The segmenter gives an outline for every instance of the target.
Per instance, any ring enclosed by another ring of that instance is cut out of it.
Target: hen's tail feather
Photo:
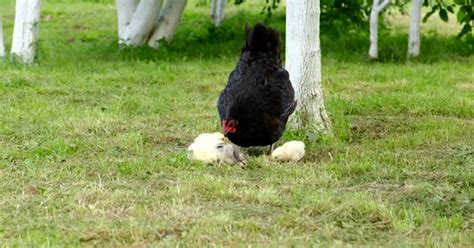
[[[261,52],[263,53],[267,53],[271,52],[280,57],[281,44],[279,32],[272,28],[268,27],[261,23],[257,23],[254,28],[250,28],[246,27],[246,42],[245,49],[253,53]]]

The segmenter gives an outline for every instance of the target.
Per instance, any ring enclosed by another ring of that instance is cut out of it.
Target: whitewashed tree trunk
[[[384,0],[381,4],[380,0],[373,0],[373,4],[372,9],[370,15],[370,42],[369,55],[369,59],[377,59],[378,57],[378,18],[380,13],[390,2],[390,0]]]
[[[135,0],[131,0],[128,2],[125,0],[117,0],[117,11],[119,23],[119,42],[125,45],[131,46],[144,44],[148,39],[153,28],[160,11],[162,2],[161,0],[140,0],[137,6]],[[135,11],[131,10],[136,6]],[[133,15],[129,16],[133,11]]]
[[[221,21],[224,19],[224,11],[226,0],[212,0],[211,5],[211,17],[213,20],[213,22],[216,27],[220,26]]]
[[[2,19],[0,15],[0,59],[6,56],[6,52],[5,47],[3,33],[3,28]]]
[[[11,51],[12,57],[17,58],[20,62],[25,63],[31,63],[34,61],[37,44],[39,36],[39,27],[41,3],[41,0],[16,0],[15,21],[13,35],[12,47]]]
[[[174,35],[187,2],[187,0],[167,0],[162,8],[163,1],[159,0],[116,0],[117,13],[118,19],[118,25],[119,43],[128,46],[133,46],[147,44],[152,47],[157,47],[159,40],[164,39],[170,42]]]
[[[174,35],[187,2],[187,0],[168,0],[162,10],[159,17],[155,28],[152,35],[148,41],[149,46],[157,48],[159,40],[164,39],[169,42]]]
[[[125,32],[127,28],[127,27],[130,23],[133,16],[136,10],[140,0],[116,0],[116,6],[117,4],[116,11],[117,9],[118,27],[119,43],[121,43],[126,39],[125,36]]]
[[[422,0],[413,0],[412,8],[412,12],[410,18],[409,36],[408,49],[408,57],[416,57],[419,55],[420,51],[420,20],[421,14]]]
[[[286,21],[286,67],[289,72],[291,81],[293,85],[298,103],[295,114],[292,117],[291,122],[294,127],[298,129],[309,129],[316,132],[325,131],[331,131],[331,122],[326,112],[321,84],[321,55],[319,34],[320,0],[287,0]]]

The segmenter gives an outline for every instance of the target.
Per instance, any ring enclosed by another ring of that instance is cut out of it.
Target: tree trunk
[[[380,0],[373,0],[373,4],[372,9],[370,15],[370,42],[369,55],[369,59],[378,59],[378,18],[380,13],[390,2],[390,0],[385,0],[381,3],[380,4]]]
[[[187,2],[187,0],[168,0],[162,10],[159,17],[155,28],[153,33],[148,41],[148,45],[152,47],[158,47],[158,40],[164,39],[169,42],[171,41],[174,35]]]
[[[118,26],[119,44],[122,44],[124,39],[125,39],[125,32],[127,27],[130,23],[134,13],[136,10],[140,0],[116,0],[116,6],[118,22]]]
[[[2,19],[0,15],[0,59],[6,56],[6,52],[4,42],[3,32],[3,28]]]
[[[412,12],[410,18],[409,36],[408,51],[408,57],[416,57],[419,55],[420,51],[420,21],[422,2],[421,0],[413,0],[412,8]]]
[[[150,33],[154,26],[160,10],[162,1],[160,0],[140,0],[137,6],[135,0],[130,1],[124,0],[117,0],[117,12],[119,23],[119,43],[129,46],[140,45],[144,44],[148,40]]]
[[[13,35],[12,48],[11,53],[13,58],[17,58],[20,62],[25,63],[32,63],[35,57],[35,53],[39,35],[39,27],[41,3],[41,0],[16,0],[15,21]]]
[[[326,112],[321,84],[321,55],[319,35],[320,0],[287,0],[286,45],[286,67],[289,72],[291,81],[293,85],[298,103],[296,111],[291,120],[292,125],[298,129],[310,129],[310,132],[331,131],[331,122]]]
[[[220,26],[221,21],[224,19],[224,9],[226,0],[212,0],[211,7],[211,17],[213,20],[213,22],[216,27]]]

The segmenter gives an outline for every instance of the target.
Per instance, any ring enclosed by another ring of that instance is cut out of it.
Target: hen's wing
[[[266,79],[265,88],[266,95],[268,100],[266,101],[268,102],[267,107],[271,113],[275,116],[281,117],[280,119],[286,121],[290,115],[294,112],[296,106],[294,89],[293,88],[290,81],[288,72],[284,68],[280,68],[272,71],[267,70],[265,74]]]
[[[297,105],[297,101],[296,100],[292,102],[288,108],[284,111],[280,117],[280,119],[284,121],[286,123],[289,117],[295,110]]]

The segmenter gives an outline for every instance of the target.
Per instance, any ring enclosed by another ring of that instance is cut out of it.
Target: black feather
[[[258,52],[263,53],[272,53],[280,58],[280,51],[281,45],[279,33],[275,29],[269,28],[262,24],[258,23],[253,29],[246,28],[246,47],[245,45],[246,50],[254,54]]]
[[[239,62],[229,76],[227,85],[221,93],[218,100],[218,110],[221,120],[238,120],[237,132],[226,135],[232,142],[242,147],[271,145],[281,137],[285,128],[288,118],[295,111],[296,103],[294,96],[294,91],[290,81],[288,72],[283,68],[280,57],[281,45],[279,33],[274,29],[257,23],[253,29],[246,29],[246,41]]]

